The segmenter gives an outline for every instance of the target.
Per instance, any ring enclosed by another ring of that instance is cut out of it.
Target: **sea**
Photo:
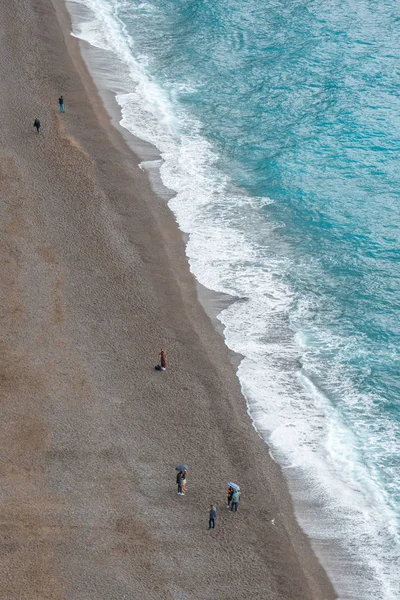
[[[280,463],[288,482],[299,521],[342,600],[400,600],[400,368],[399,353],[400,331],[400,3],[393,0],[68,0],[75,35],[102,55],[102,72],[110,77],[122,127],[157,151],[152,159],[141,165],[157,175],[170,193],[168,203],[188,241],[186,251],[192,272],[203,287],[231,296],[234,301],[219,314],[227,346],[242,357],[237,373],[254,426],[269,445],[271,456]]]

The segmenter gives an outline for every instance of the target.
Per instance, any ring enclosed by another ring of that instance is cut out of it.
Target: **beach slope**
[[[197,300],[195,283],[188,270],[182,238],[166,205],[152,194],[147,178],[118,131],[113,128],[80,55],[77,40],[70,36],[69,17],[61,0],[20,0],[0,3],[0,112],[3,121],[0,130],[0,320],[1,457],[0,514],[0,597],[9,600],[213,599],[330,600],[336,595],[296,522],[287,490],[278,466],[268,457],[268,449],[252,427],[226,347]],[[243,492],[239,513],[231,515],[224,506],[227,480],[240,482]],[[176,496],[174,466],[183,460],[191,466],[186,497]],[[167,349],[170,368],[161,374],[153,370],[161,345]],[[207,510],[211,501],[218,507],[217,530],[208,532]],[[66,114],[58,114],[58,95],[65,97]],[[43,123],[40,135],[32,129],[35,117]]]

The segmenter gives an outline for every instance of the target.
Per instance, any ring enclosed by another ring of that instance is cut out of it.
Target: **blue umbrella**
[[[177,471],[181,471],[188,470],[189,468],[189,466],[185,464],[181,464],[179,465],[174,469]]]
[[[228,482],[228,484],[226,484],[234,489],[234,490],[239,491],[240,491],[240,487],[236,484],[233,482]]]

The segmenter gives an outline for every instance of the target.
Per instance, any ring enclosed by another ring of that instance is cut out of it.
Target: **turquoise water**
[[[245,356],[238,373],[254,422],[287,472],[295,496],[304,491],[301,502],[314,494],[321,509],[314,515],[299,512],[299,520],[314,540],[336,539],[344,564],[333,563],[321,548],[322,559],[343,598],[390,600],[400,597],[399,574],[400,472],[398,454],[400,419],[399,339],[400,238],[398,157],[400,150],[400,6],[395,0],[355,1],[190,0],[74,0],[92,11],[74,30],[76,35],[107,51],[111,71],[119,77],[122,124],[134,134],[154,144],[162,155],[161,178],[177,194],[170,204],[183,231],[190,234],[187,251],[192,270],[204,285],[242,299],[221,314],[228,345]],[[361,579],[349,575],[348,560],[353,560]]]

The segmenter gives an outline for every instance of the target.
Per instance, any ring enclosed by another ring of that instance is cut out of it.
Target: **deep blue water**
[[[178,194],[170,204],[182,229],[191,235],[187,252],[193,272],[206,286],[244,299],[221,314],[228,345],[245,356],[238,373],[254,421],[285,467],[293,468],[311,486],[324,506],[319,529],[307,516],[299,517],[310,535],[338,538],[370,576],[355,592],[347,581],[338,584],[342,597],[391,600],[400,597],[398,573],[400,496],[399,447],[400,416],[399,341],[400,268],[399,167],[400,139],[400,6],[396,0],[279,1],[275,0],[74,0],[93,10],[93,17],[75,30],[78,35],[109,51],[118,68],[125,92],[118,97],[125,127],[158,147],[164,160],[161,172],[163,182]],[[337,517],[336,525],[327,523],[326,515]]]

